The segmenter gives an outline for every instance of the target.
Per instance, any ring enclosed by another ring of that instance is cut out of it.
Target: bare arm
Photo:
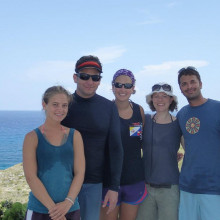
[[[28,133],[25,137],[23,145],[23,167],[26,180],[31,190],[34,195],[48,210],[52,208],[55,204],[49,195],[46,189],[40,179],[38,178],[37,173],[36,148],[37,150],[38,139],[36,134],[33,130],[32,132]]]
[[[80,190],[84,180],[85,168],[85,163],[84,148],[83,141],[80,132],[79,132],[76,130],[75,129],[73,141],[74,143],[74,178],[69,191],[68,196],[75,200]]]

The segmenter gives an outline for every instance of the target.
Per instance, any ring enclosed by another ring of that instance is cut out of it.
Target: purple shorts
[[[25,218],[25,220],[51,220],[51,217],[50,219],[49,214],[44,214],[35,212],[31,210],[27,210]],[[66,214],[65,216],[67,220],[80,220],[80,210],[77,210]]]
[[[144,181],[140,181],[142,182],[134,183],[136,184],[126,185],[120,186],[120,188],[118,192],[118,200],[117,205],[120,205],[122,202],[133,205],[137,205],[143,202],[147,195],[147,190],[146,185]],[[106,194],[109,189],[107,188],[103,188],[102,195],[102,201],[103,203]]]

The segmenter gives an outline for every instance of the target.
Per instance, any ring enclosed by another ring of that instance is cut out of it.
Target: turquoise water
[[[8,168],[14,165],[22,162],[22,147],[24,138],[26,133],[32,130],[42,124],[45,118],[43,111],[0,111],[0,170]]]
[[[44,111],[0,111],[0,170],[8,168],[14,165],[22,162],[22,147],[24,138],[26,133],[34,129],[43,123],[45,118]],[[151,112],[144,112],[147,113],[153,113]]]

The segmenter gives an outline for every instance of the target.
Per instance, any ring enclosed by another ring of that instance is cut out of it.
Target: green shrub
[[[13,203],[10,201],[4,201],[0,202],[0,220],[2,220],[5,212],[6,212],[6,210],[11,208]]]
[[[18,202],[12,204],[11,202],[7,202],[10,204],[4,203],[4,208],[6,208],[7,209],[2,210],[2,214],[0,220],[23,220],[25,216],[26,208],[26,204],[22,204]],[[7,208],[6,206],[7,204]]]

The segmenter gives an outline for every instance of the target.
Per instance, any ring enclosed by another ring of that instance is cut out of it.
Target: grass
[[[22,164],[21,162],[20,164],[18,164],[5,170],[0,170],[0,201],[9,200],[13,202],[27,203],[28,199],[28,196],[30,189],[28,185],[24,176]]]

